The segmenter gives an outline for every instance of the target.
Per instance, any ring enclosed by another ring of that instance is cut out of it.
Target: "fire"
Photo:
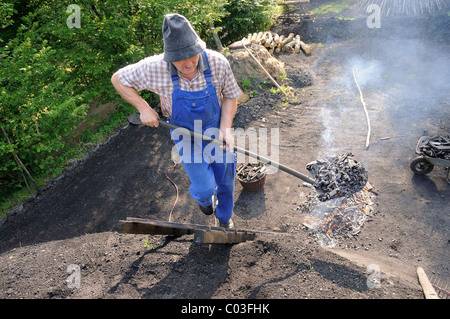
[[[314,200],[317,202],[304,204],[305,211],[318,219],[317,223],[314,229],[310,229],[320,244],[329,247],[334,247],[337,241],[343,237],[347,237],[356,236],[360,231],[368,217],[375,213],[372,207],[373,203],[372,199],[375,195],[368,190],[373,188],[369,185],[360,191],[348,197],[339,198],[329,201],[323,202],[316,199],[310,199],[310,201]]]

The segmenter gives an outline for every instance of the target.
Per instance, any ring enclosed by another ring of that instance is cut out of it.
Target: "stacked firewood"
[[[277,33],[269,31],[261,32],[248,34],[247,39],[249,42],[265,46],[271,54],[275,53],[284,52],[300,52],[301,49],[305,54],[311,54],[311,47],[303,42],[299,34],[290,33],[287,36],[283,35],[278,35]]]

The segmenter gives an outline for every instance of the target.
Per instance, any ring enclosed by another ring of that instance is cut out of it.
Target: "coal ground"
[[[279,128],[279,162],[305,173],[307,163],[327,155],[351,152],[365,165],[377,195],[374,201],[376,214],[364,226],[359,234],[342,240],[333,249],[321,247],[302,224],[308,217],[298,209],[312,191],[300,180],[281,171],[268,175],[263,192],[247,193],[236,183],[234,220],[237,228],[284,232],[291,236],[259,235],[256,240],[233,245],[193,244],[193,234],[178,238],[120,233],[120,221],[132,216],[166,221],[176,199],[176,190],[166,177],[166,173],[178,185],[179,197],[173,213],[176,221],[212,225],[213,219],[202,214],[189,194],[189,181],[179,164],[174,166],[170,156],[172,147],[167,130],[125,125],[112,139],[49,185],[41,195],[31,198],[9,213],[0,226],[0,298],[5,299],[237,299],[282,299],[289,301],[304,299],[423,299],[424,295],[416,275],[416,267],[422,266],[430,277],[449,284],[450,213],[449,209],[450,185],[446,182],[444,169],[437,167],[427,176],[415,176],[409,168],[417,141],[424,129],[439,134],[450,131],[448,30],[450,25],[448,16],[384,18],[380,29],[367,29],[365,18],[356,14],[354,20],[329,17],[282,22],[272,28],[279,33],[299,32],[312,47],[312,55],[282,53],[275,56],[285,63],[288,77],[283,82],[292,88],[293,95],[287,100],[261,86],[254,89],[259,92],[248,102],[240,107],[235,120],[235,128]],[[364,149],[367,131],[366,118],[351,74],[355,64],[373,126],[369,150]],[[80,280],[78,289],[70,279],[78,274]],[[381,285],[373,286],[368,283],[376,275]],[[179,304],[175,308],[166,310],[181,313]],[[379,276],[369,265],[378,265]]]

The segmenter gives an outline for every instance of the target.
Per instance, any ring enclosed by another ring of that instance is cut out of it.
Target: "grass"
[[[356,3],[356,0],[341,0],[339,1],[335,1],[329,4],[325,4],[317,8],[313,9],[310,13],[312,15],[322,15],[330,13],[339,14],[341,13],[352,5]]]
[[[252,87],[252,83],[251,82],[248,78],[245,77],[243,78],[242,79],[241,87],[244,92],[248,92]]]

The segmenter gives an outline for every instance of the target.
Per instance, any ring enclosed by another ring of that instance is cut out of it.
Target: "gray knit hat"
[[[205,42],[201,40],[192,27],[189,21],[183,16],[179,14],[168,14],[164,16],[163,27],[164,51],[164,61],[169,62],[174,62],[184,60],[190,58],[203,51],[206,47]]]

